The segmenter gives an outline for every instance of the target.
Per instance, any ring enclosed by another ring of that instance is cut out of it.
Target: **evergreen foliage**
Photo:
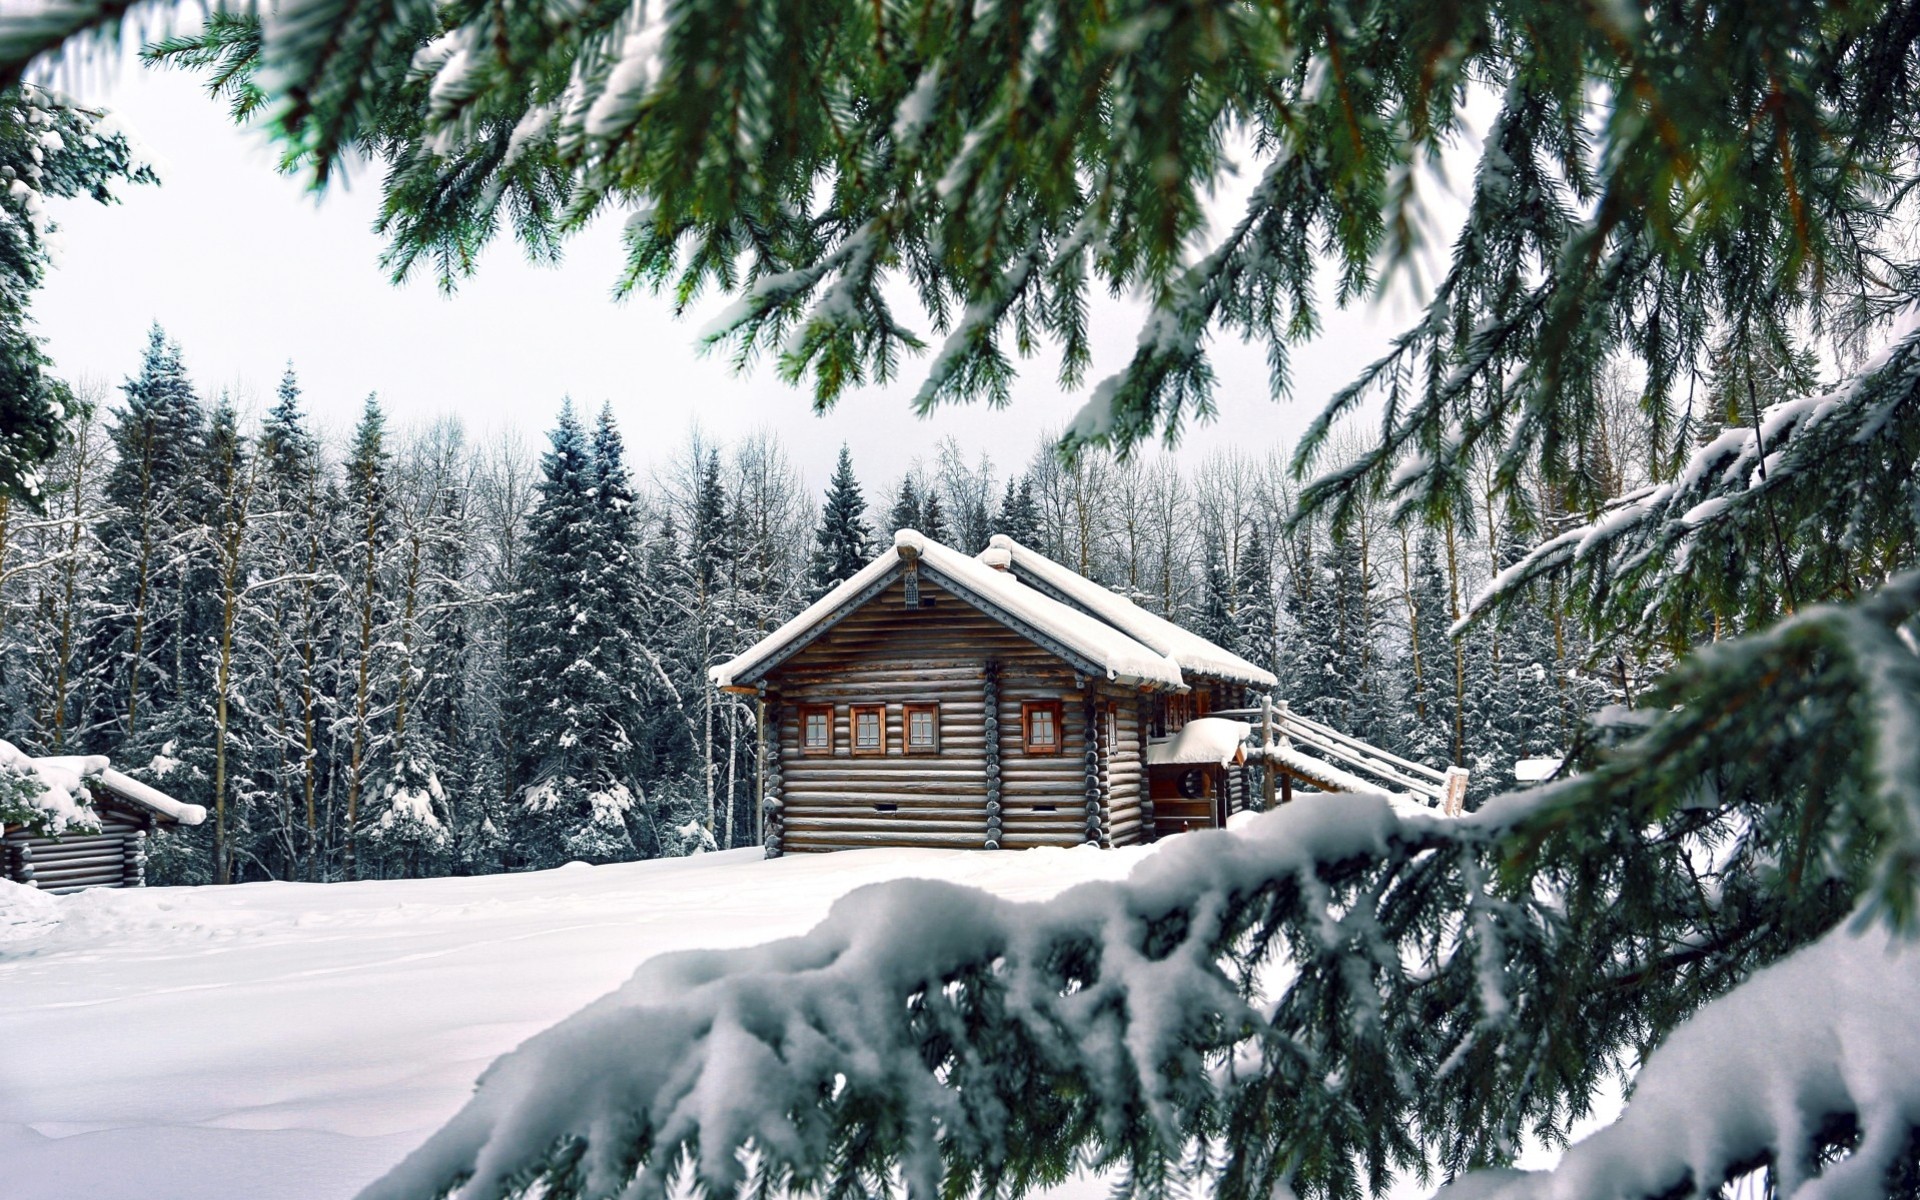
[[[923,507],[914,478],[911,474],[901,480],[894,503],[888,514],[884,535],[890,537],[894,532],[904,529],[920,529],[923,519]]]
[[[1037,546],[1041,537],[1041,513],[1033,495],[1031,476],[1023,474],[1018,476],[1010,476],[994,524],[994,532],[1003,534],[1024,545]]]
[[[826,495],[809,570],[812,597],[817,598],[856,573],[870,561],[874,554],[873,533],[865,519],[866,503],[853,469],[850,450],[843,444]]]
[[[632,616],[631,504],[622,445],[605,416],[590,437],[568,404],[563,410],[542,463],[539,500],[532,513],[518,605],[516,640],[527,668],[523,721],[519,725],[522,777],[531,780],[521,798],[523,816],[516,848],[532,866],[551,866],[574,859],[602,862],[635,857],[629,814],[636,803],[629,767],[634,704],[622,633]]]
[[[79,400],[65,383],[45,373],[50,363],[31,327],[30,303],[50,263],[50,240],[58,229],[51,217],[49,201],[85,196],[104,204],[116,202],[115,183],[157,183],[156,173],[116,120],[103,111],[83,107],[47,88],[17,82],[0,90],[0,494],[37,507],[44,498],[40,469],[69,438]]]

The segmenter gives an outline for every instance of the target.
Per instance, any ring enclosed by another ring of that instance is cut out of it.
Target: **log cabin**
[[[66,893],[93,887],[136,887],[145,886],[146,846],[151,833],[162,826],[199,825],[206,817],[205,807],[181,802],[106,765],[104,757],[36,758],[36,765],[85,777],[100,828],[93,832],[70,831],[58,836],[31,833],[22,825],[0,825],[0,877],[53,893]]]
[[[1091,844],[1112,848],[1224,823],[1250,796],[1242,744],[1249,726],[1208,712],[1245,705],[1250,690],[1274,687],[1271,673],[1002,535],[976,558],[904,529],[872,563],[709,676],[718,689],[755,696],[759,707],[763,836],[767,856],[877,846],[1003,849]]]

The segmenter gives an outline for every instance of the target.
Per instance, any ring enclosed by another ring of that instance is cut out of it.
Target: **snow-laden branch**
[[[1624,1200],[1681,1194],[1700,1195],[1763,1164],[1773,1164],[1778,1194],[1804,1200],[1883,1197],[1889,1177],[1920,1125],[1920,947],[1875,925],[1838,928],[1804,950],[1755,974],[1748,982],[1700,1011],[1654,1051],[1636,1077],[1633,1097],[1619,1121],[1573,1146],[1550,1172],[1483,1172],[1442,1191],[1440,1200]],[[1823,1167],[1815,1165],[1839,1129],[1858,1132],[1850,1153]]]
[[[899,1170],[913,1196],[931,1197],[964,1185],[1026,1189],[1067,1141],[1100,1146],[1107,1162],[1179,1161],[1198,1130],[1219,1122],[1225,1051],[1237,1045],[1236,1071],[1267,1058],[1277,1077],[1314,1056],[1314,1047],[1273,1031],[1275,1008],[1260,1004],[1243,969],[1273,946],[1283,920],[1297,918],[1314,946],[1337,947],[1391,969],[1393,951],[1372,945],[1378,884],[1361,899],[1318,878],[1333,863],[1410,861],[1424,852],[1485,837],[1499,821],[1400,817],[1379,797],[1335,796],[1303,800],[1232,833],[1192,834],[1166,846],[1125,881],[1081,885],[1048,902],[1021,904],[936,881],[901,880],[852,892],[808,935],[747,949],[667,955],[648,963],[623,987],[493,1064],[465,1109],[362,1198],[553,1196],[661,1196],[684,1163],[721,1195],[761,1187],[841,1190]],[[751,1174],[740,1152],[751,1149],[760,1164]]]

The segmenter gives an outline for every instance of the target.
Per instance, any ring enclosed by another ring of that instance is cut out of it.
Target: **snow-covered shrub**
[[[681,857],[715,850],[717,846],[711,830],[706,823],[706,804],[699,779],[689,774],[670,778],[655,785],[650,797],[649,811],[660,857]]]
[[[383,787],[377,814],[368,826],[368,836],[389,858],[398,859],[407,866],[406,875],[426,874],[425,863],[446,853],[451,844],[447,800],[439,778],[432,764],[409,759],[405,760]]]
[[[0,739],[0,824],[26,826],[32,833],[57,836],[70,832],[95,832],[100,827],[84,781],[86,776],[106,769],[107,761],[104,757],[71,758],[34,760],[9,742]]]
[[[635,795],[624,782],[591,783],[565,775],[555,775],[540,781],[525,791],[521,804],[525,814],[540,818],[536,844],[520,846],[521,851],[532,855],[537,866],[554,866],[569,861],[606,862],[627,861],[640,857],[627,821],[635,806]]]

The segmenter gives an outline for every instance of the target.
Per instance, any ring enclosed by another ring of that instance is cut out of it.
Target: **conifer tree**
[[[874,556],[873,533],[865,519],[866,503],[853,469],[849,447],[843,444],[826,495],[809,569],[809,579],[812,596],[816,598],[859,571]]]
[[[257,749],[256,711],[239,694],[239,640],[244,634],[252,593],[256,534],[252,526],[259,478],[258,456],[238,429],[237,415],[224,394],[211,417],[205,462],[212,506],[203,530],[214,589],[208,597],[218,604],[213,630],[211,689],[185,689],[176,703],[179,708],[200,708],[211,697],[213,832],[213,882],[233,882],[234,845],[251,843],[250,826],[257,797],[251,787],[250,758]],[[180,741],[191,742],[191,735],[182,729]]]
[[[453,802],[464,780],[455,768],[460,736],[449,724],[459,710],[465,609],[461,572],[466,534],[456,523],[464,508],[464,446],[459,427],[443,423],[413,441],[403,454],[394,491],[390,643],[393,660],[389,727],[369,768],[365,822],[384,859],[384,873],[414,876],[439,873],[453,851]]]
[[[1450,623],[1447,585],[1434,536],[1429,530],[1419,538],[1410,567],[1408,606],[1410,613],[1407,649],[1401,664],[1401,685],[1399,689],[1397,751],[1416,761],[1432,764],[1453,762],[1453,702],[1452,669],[1454,648],[1448,630]]]
[[[1038,548],[1042,534],[1041,515],[1033,494],[1032,479],[1029,474],[1023,473],[1016,477],[1010,477],[994,525],[994,532],[1003,534],[1024,545]]]
[[[75,406],[84,402],[65,383],[45,373],[50,361],[32,329],[28,309],[50,263],[50,244],[57,231],[49,201],[87,196],[103,204],[116,202],[116,182],[154,183],[158,177],[129,139],[124,128],[101,110],[85,108],[45,87],[18,82],[0,89],[0,226],[0,495],[37,509],[43,501],[42,466],[72,437]]]
[[[274,799],[273,838],[256,852],[262,861],[276,864],[283,878],[314,877],[320,842],[318,803],[322,779],[323,714],[327,710],[321,658],[323,623],[330,619],[337,578],[333,571],[338,540],[334,505],[328,503],[326,471],[318,441],[307,425],[297,378],[290,363],[277,388],[275,402],[264,418],[259,438],[261,519],[266,527],[259,550],[262,576],[276,581],[254,613],[258,628],[250,642],[255,649],[256,702],[273,749],[257,758],[262,776],[255,785]]]
[[[552,866],[574,859],[603,863],[637,856],[630,821],[637,817],[631,779],[632,671],[624,631],[635,615],[625,594],[630,576],[631,501],[622,447],[607,412],[590,438],[569,401],[564,405],[544,459],[515,608],[516,636],[526,668],[525,696],[519,707],[521,805],[519,851],[535,866]]]
[[[381,732],[374,722],[383,697],[386,650],[383,635],[390,619],[391,604],[385,570],[392,524],[393,494],[385,417],[375,395],[369,395],[354,434],[346,468],[347,543],[345,549],[343,598],[349,610],[345,668],[348,757],[344,768],[346,793],[341,864],[345,879],[359,878],[358,846],[364,797],[369,777],[369,769]]]
[[[1240,640],[1241,632],[1237,622],[1237,599],[1234,588],[1235,578],[1225,560],[1224,549],[1217,537],[1208,537],[1204,549],[1204,564],[1197,610],[1192,621],[1196,632],[1225,648],[1234,649]]]
[[[114,686],[98,691],[91,724],[101,731],[98,743],[134,766],[144,766],[159,755],[164,742],[147,735],[170,701],[187,649],[179,645],[181,605],[186,586],[186,543],[194,527],[206,420],[179,353],[157,324],[151,330],[139,373],[124,385],[125,406],[114,413],[108,429],[115,460],[106,480],[107,512],[99,536],[108,553],[99,614],[89,638],[89,656],[111,664]]]
[[[945,543],[951,539],[944,510],[941,504],[937,489],[929,488],[920,507],[919,524],[920,531],[934,541]]]
[[[890,537],[892,533],[902,529],[919,529],[923,520],[923,507],[912,475],[903,477],[893,505],[888,515],[886,528],[883,532],[883,537]]]
[[[1266,541],[1257,524],[1251,524],[1245,537],[1235,569],[1234,590],[1238,604],[1235,622],[1236,639],[1228,645],[1257,665],[1271,669],[1275,661],[1278,618],[1276,607],[1274,576]]]

